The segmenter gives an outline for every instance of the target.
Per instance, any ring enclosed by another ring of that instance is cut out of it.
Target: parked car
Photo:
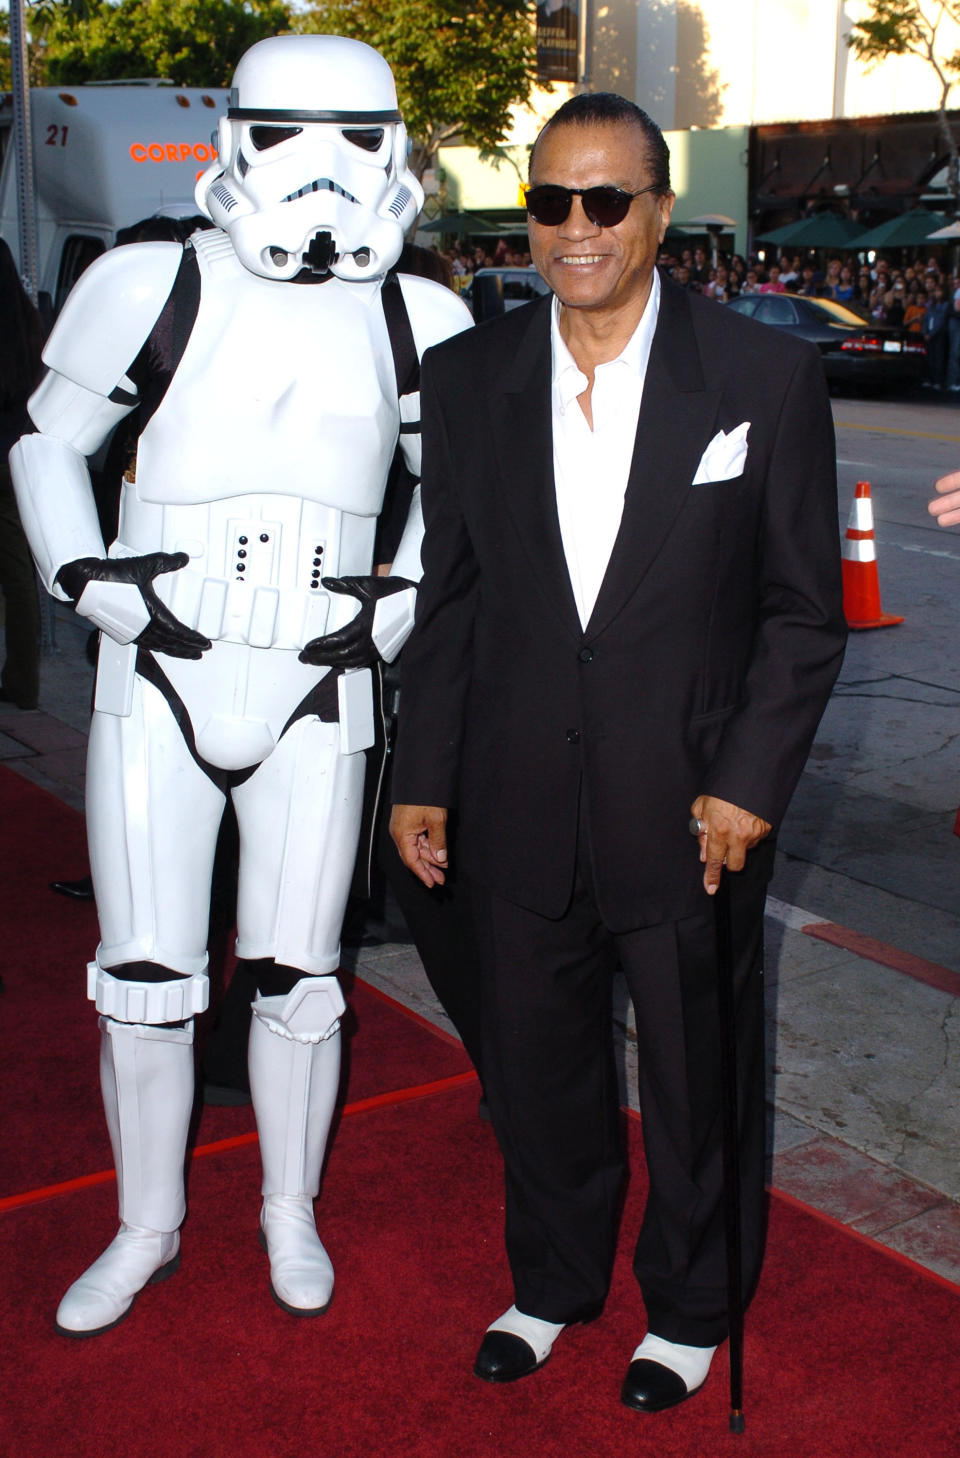
[[[920,383],[924,370],[925,350],[921,337],[901,327],[877,322],[838,302],[829,299],[771,293],[740,296],[731,300],[726,307],[746,316],[792,333],[815,344],[820,352],[827,380],[830,385],[901,388],[913,387]]]
[[[550,291],[548,284],[534,268],[494,267],[478,269],[460,295],[472,310],[476,322],[501,314]]]

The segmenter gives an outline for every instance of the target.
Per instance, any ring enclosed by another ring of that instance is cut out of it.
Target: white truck
[[[193,196],[195,179],[216,158],[215,128],[227,105],[227,90],[179,87],[159,82],[126,82],[37,88],[30,92],[38,241],[38,285],[43,303],[56,314],[76,279],[93,259],[113,245],[118,231],[158,212],[183,217],[196,212]],[[0,232],[19,261],[15,159],[12,141],[13,93],[0,93]]]

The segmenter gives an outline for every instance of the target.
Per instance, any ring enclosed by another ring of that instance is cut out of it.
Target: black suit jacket
[[[587,816],[599,905],[611,929],[621,931],[702,910],[702,869],[687,825],[696,794],[713,793],[777,825],[786,809],[841,662],[844,640],[832,419],[819,359],[811,347],[664,281],[619,534],[587,629],[580,625],[562,548],[552,468],[550,298],[546,298],[436,346],[425,356],[422,393],[425,537],[416,626],[403,654],[402,705],[393,790],[394,802],[459,806],[458,858],[466,870],[501,895],[550,917],[562,914],[572,886],[581,803]],[[746,469],[737,478],[692,486],[701,455],[716,433],[750,421]],[[772,840],[750,854],[754,874],[770,874]]]

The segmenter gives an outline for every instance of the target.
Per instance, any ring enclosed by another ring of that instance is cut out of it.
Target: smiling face
[[[649,192],[634,198],[622,223],[606,229],[588,220],[580,196],[575,196],[566,221],[555,228],[527,220],[533,263],[565,307],[603,315],[627,309],[639,319],[649,293],[657,254],[667,228],[674,197],[671,192],[660,198]],[[531,170],[531,185],[551,184],[578,189],[604,185],[635,193],[649,186],[653,179],[644,132],[631,122],[550,125],[537,142]]]

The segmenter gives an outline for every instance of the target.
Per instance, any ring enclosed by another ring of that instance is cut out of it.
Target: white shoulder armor
[[[85,556],[103,557],[104,550],[84,456],[97,448],[116,424],[136,405],[136,393],[125,373],[145,342],[171,291],[182,256],[180,244],[158,242],[125,246],[104,255],[88,268],[72,290],[42,354],[49,371],[29,401],[28,410],[38,433],[24,436],[11,451],[10,466],[21,518],[45,588],[63,600],[66,596],[53,580],[63,563]]]
[[[97,394],[109,397],[141,349],[170,294],[184,251],[176,242],[146,242],[117,247],[98,258],[82,275],[70,293],[43,352],[43,359],[52,371]]]
[[[422,277],[400,273],[398,277],[410,319],[418,354],[421,358],[425,350],[435,344],[472,326],[472,316],[463,301],[446,286]]]

